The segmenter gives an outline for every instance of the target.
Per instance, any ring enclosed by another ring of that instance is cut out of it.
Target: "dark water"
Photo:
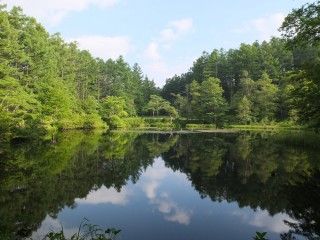
[[[107,134],[71,132],[60,135],[56,144],[42,142],[22,143],[11,145],[1,145],[0,153],[0,239],[22,239],[30,237],[40,239],[50,230],[60,230],[62,225],[67,235],[76,232],[81,221],[86,217],[91,223],[106,227],[114,227],[122,230],[119,239],[252,239],[256,231],[266,231],[270,239],[316,239],[320,234],[320,156],[319,137],[294,133],[221,133],[163,134],[113,133]]]

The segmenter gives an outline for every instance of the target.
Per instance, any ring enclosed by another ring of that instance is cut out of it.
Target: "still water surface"
[[[0,146],[0,225],[1,239],[23,239],[27,238],[40,239],[50,230],[60,231],[62,226],[67,235],[74,233],[84,218],[103,227],[114,227],[122,230],[119,239],[252,239],[256,231],[266,231],[270,239],[317,239],[320,233],[320,150],[318,137],[293,133],[211,133],[171,134],[111,133],[105,134],[76,132],[62,133],[56,144],[40,142]]]

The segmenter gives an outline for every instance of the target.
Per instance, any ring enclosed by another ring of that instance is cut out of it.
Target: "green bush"
[[[106,123],[102,121],[101,117],[97,114],[90,114],[86,115],[83,125],[83,128],[86,129],[96,129],[107,128],[107,124]]]
[[[161,130],[171,130],[175,128],[176,128],[176,126],[173,121],[172,121],[170,117],[156,117],[152,118],[144,118],[145,124],[146,122],[146,126],[148,129]]]
[[[62,130],[75,129],[81,129],[83,126],[84,120],[84,116],[79,114],[73,114],[73,116],[65,116],[67,117],[60,119],[57,123],[53,123],[58,127],[58,129]]]
[[[97,225],[90,224],[86,218],[80,225],[77,231],[70,237],[66,237],[63,228],[61,231],[57,232],[52,231],[46,234],[44,240],[114,240],[120,234],[121,230],[113,228],[103,229],[101,228]]]
[[[126,123],[128,129],[129,128],[144,128],[146,125],[145,120],[143,118],[139,117],[129,117],[124,119]]]

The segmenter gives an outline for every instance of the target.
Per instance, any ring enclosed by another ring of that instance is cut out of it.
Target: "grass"
[[[79,227],[77,232],[75,233],[70,237],[66,237],[63,229],[63,227],[61,231],[57,232],[52,231],[52,232],[47,233],[45,237],[44,236],[44,240],[115,240],[118,235],[122,231],[114,228],[103,229],[101,228],[97,225],[90,224],[88,220],[84,219],[81,223]]]
[[[194,130],[209,130],[216,129],[216,125],[214,124],[186,124],[186,129],[189,130],[193,131]]]
[[[136,130],[147,131],[172,131],[176,130],[197,131],[207,131],[230,130],[238,130],[261,131],[269,131],[292,130],[310,130],[305,126],[298,125],[289,121],[281,122],[266,122],[247,124],[234,124],[226,125],[222,128],[216,128],[216,124],[211,124],[203,123],[203,120],[199,119],[191,119],[179,118],[173,119],[167,116],[154,116],[156,117],[149,116],[145,116],[141,118],[143,123],[139,126],[137,125],[132,128]]]
[[[282,123],[274,123],[272,124],[258,124],[240,125],[229,125],[227,126],[228,128],[244,130],[305,130],[306,128],[307,127],[296,125],[290,125]]]

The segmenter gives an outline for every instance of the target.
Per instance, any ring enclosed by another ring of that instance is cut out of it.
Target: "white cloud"
[[[272,217],[271,217],[267,211],[265,211],[259,210],[250,221],[249,224],[254,226],[263,228],[276,233],[281,233],[286,232],[290,230],[290,227],[284,223],[284,220],[288,220],[292,221],[288,215],[284,214],[277,214]]]
[[[160,40],[164,42],[169,42],[174,41],[177,37],[177,33],[175,33],[173,29],[170,28],[167,28],[163,29],[160,33]]]
[[[166,217],[167,220],[172,222],[176,222],[180,224],[188,225],[190,223],[191,217],[191,213],[186,211],[184,211],[180,209],[176,209],[176,210],[173,214]]]
[[[161,49],[168,49],[174,42],[176,40],[183,35],[187,33],[192,29],[193,25],[193,20],[190,18],[184,18],[186,19],[182,19],[174,21],[168,23],[167,27],[160,31],[160,33],[158,37],[150,42],[146,48],[144,52],[144,55],[148,60],[155,61],[159,62],[162,58],[160,52]]]
[[[37,18],[41,21],[52,25],[56,25],[60,23],[62,19],[72,12],[80,12],[90,7],[91,6],[95,6],[100,8],[104,8],[106,9],[112,7],[117,4],[119,0],[6,0],[4,1],[9,7],[16,6],[21,6],[26,14],[31,15]]]
[[[148,76],[152,76],[157,86],[162,86],[165,84],[165,80],[170,77],[174,76],[176,74],[178,75],[187,72],[188,70],[191,66],[196,57],[182,57],[184,58],[179,58],[175,59],[175,63],[173,64],[168,64],[165,60],[164,58],[160,58],[159,60],[153,61],[152,60],[148,61],[143,65],[144,69],[144,71]]]
[[[154,181],[151,181],[147,183],[143,188],[144,191],[148,199],[154,199],[156,196],[156,191],[159,185],[159,183]]]
[[[258,209],[254,212],[240,211],[236,211],[232,213],[235,216],[239,216],[242,220],[242,221],[246,222],[250,225],[261,228],[265,230],[270,232],[279,233],[288,232],[291,228],[284,222],[285,220],[291,222],[296,223],[296,221],[289,217],[287,214],[281,213],[272,216],[265,210]]]
[[[161,180],[165,178],[170,172],[169,169],[165,168],[164,163],[159,159],[161,158],[157,158],[154,163],[153,166],[148,168],[144,175],[147,179],[146,183],[142,187],[144,192],[145,192],[147,197],[150,199],[154,199],[156,196],[157,188],[159,187]]]
[[[185,57],[180,63],[176,64],[169,65],[166,59],[163,55],[169,51],[174,43],[186,34],[190,32],[193,28],[193,19],[189,18],[184,18],[178,20],[172,21],[167,24],[165,28],[160,31],[158,36],[149,43],[144,51],[144,66],[144,70],[148,76],[150,76],[154,79],[157,86],[162,86],[165,82],[165,80],[175,74],[179,74],[184,72],[188,70],[189,66],[192,62],[185,60]]]
[[[191,210],[186,210],[178,206],[178,204],[172,200],[167,192],[161,192],[159,189],[162,180],[169,176],[168,175],[172,174],[172,171],[165,167],[165,165],[162,159],[158,157],[152,167],[148,167],[143,177],[145,178],[143,186],[142,184],[142,189],[145,193],[151,204],[155,206],[160,213],[163,214],[164,219],[168,221],[175,222],[180,224],[187,225],[190,223],[192,212]],[[177,175],[180,177],[186,177],[181,175]]]
[[[40,226],[37,230],[33,232],[30,239],[45,239],[45,237],[48,233],[49,232],[53,231],[54,232],[58,232],[62,230],[62,226],[63,227],[63,231],[65,235],[65,236],[70,238],[72,235],[78,231],[78,227],[69,227],[63,226],[63,224],[59,219],[55,219],[47,215],[43,221],[42,222]]]
[[[107,36],[81,36],[83,37],[72,38],[74,39],[69,39],[69,41],[74,41],[78,42],[79,46],[79,48],[85,50],[89,50],[91,54],[95,57],[99,57],[106,60],[110,58],[115,59],[121,55],[126,56],[132,49],[131,43],[129,38],[124,36],[109,37]]]
[[[185,19],[181,19],[174,21],[172,21],[168,23],[167,27],[160,31],[160,35],[158,41],[158,42],[163,44],[165,48],[169,48],[171,44],[180,37],[186,34],[192,30],[193,26],[193,20],[190,18],[183,18]]]
[[[191,220],[192,212],[189,208],[189,210],[184,209],[180,207],[172,200],[170,198],[168,194],[159,194],[159,195],[152,199],[150,199],[150,202],[157,207],[158,211],[163,214],[164,218],[168,221],[175,222],[180,224],[187,225],[189,224]]]
[[[193,25],[193,20],[190,18],[184,18],[186,19],[181,19],[176,21],[172,21],[169,25],[176,29],[179,34],[181,34],[187,32],[192,29]]]
[[[151,42],[147,47],[145,50],[144,54],[146,58],[147,58],[153,61],[157,61],[161,59],[161,57],[159,51],[159,47],[158,43],[154,42]]]
[[[87,198],[81,199],[76,199],[75,201],[76,203],[85,204],[105,204],[110,203],[116,205],[126,205],[131,194],[130,191],[125,188],[123,188],[119,193],[116,189],[112,188],[107,189],[104,185],[99,189],[90,191],[86,197]]]
[[[279,36],[280,34],[278,31],[278,29],[281,25],[286,15],[280,12],[279,13],[271,14],[260,18],[254,19],[245,23],[240,27],[236,29],[233,30],[233,32],[243,34],[250,34],[256,37],[256,39],[261,41],[264,40],[268,40],[273,36]]]

